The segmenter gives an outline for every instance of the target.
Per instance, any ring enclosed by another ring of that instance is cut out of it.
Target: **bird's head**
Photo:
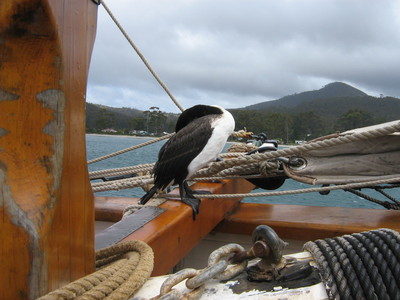
[[[182,112],[182,113],[179,117],[177,123],[176,122],[175,132],[177,132],[194,120],[201,117],[208,115],[214,115],[212,114],[218,115],[223,114],[225,110],[221,107],[216,105],[196,105],[190,108],[189,108]]]

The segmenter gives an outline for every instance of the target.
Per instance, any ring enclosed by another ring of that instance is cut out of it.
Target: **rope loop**
[[[116,300],[129,299],[146,281],[150,276],[153,269],[154,254],[151,248],[145,243],[141,241],[128,241],[111,246],[100,250],[96,252],[96,267],[100,268],[95,272],[71,283],[40,298],[37,300],[64,300],[69,299],[92,300],[103,299]]]
[[[262,162],[259,165],[259,172],[262,176],[266,176],[277,175],[279,172],[280,163],[276,160],[270,160]]]

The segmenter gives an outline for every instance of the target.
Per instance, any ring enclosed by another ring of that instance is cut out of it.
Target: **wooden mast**
[[[4,0],[0,2],[0,244],[0,299],[33,299],[93,271],[94,265],[94,223],[93,196],[89,182],[86,163],[85,136],[85,98],[88,69],[96,29],[97,5],[89,0]]]

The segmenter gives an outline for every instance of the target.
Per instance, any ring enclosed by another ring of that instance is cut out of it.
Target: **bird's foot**
[[[194,198],[196,197],[190,197],[189,195],[181,199],[181,201],[186,204],[190,206],[192,208],[193,212],[193,220],[195,220],[197,215],[199,212],[199,208],[201,203],[200,199]]]

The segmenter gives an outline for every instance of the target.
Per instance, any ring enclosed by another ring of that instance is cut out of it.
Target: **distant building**
[[[106,133],[117,133],[117,131],[111,128],[107,128],[102,130],[101,131],[101,132]]]
[[[299,144],[298,145],[306,143],[306,141],[304,140],[295,140],[295,144]]]

